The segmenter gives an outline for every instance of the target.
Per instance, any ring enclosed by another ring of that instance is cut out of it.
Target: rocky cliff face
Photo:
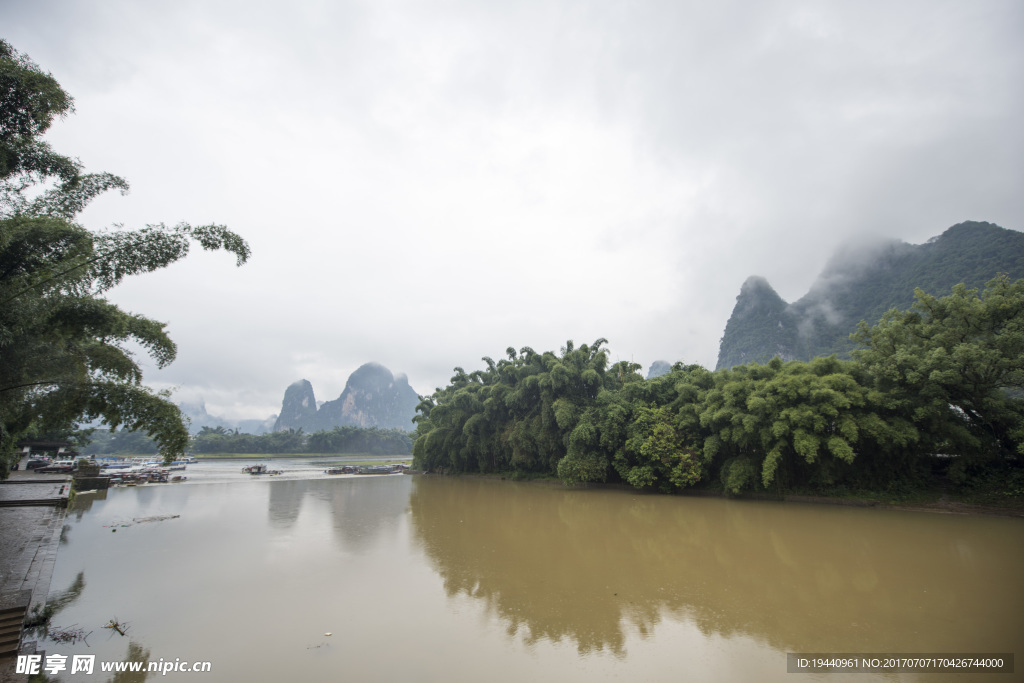
[[[728,322],[721,342],[718,368],[755,362],[765,362],[778,354],[784,361],[796,358],[797,348],[796,318],[788,313],[788,305],[762,276],[753,276],[744,281],[732,314]]]
[[[958,282],[980,288],[999,273],[1005,273],[1012,279],[1024,278],[1024,233],[1005,229],[990,223],[966,222],[954,226],[924,244],[912,245],[895,240],[878,240],[844,247],[831,259],[806,295],[792,304],[785,303],[764,278],[751,277],[744,283],[720,343],[718,369],[755,361],[763,363],[777,355],[786,360],[810,358],[834,353],[846,358],[855,345],[849,338],[861,320],[873,325],[890,308],[908,309],[913,303],[915,286],[934,296],[945,296]]]
[[[414,428],[412,419],[420,399],[417,393],[411,388],[405,375],[394,376],[389,369],[377,363],[367,363],[353,372],[339,398],[322,404],[318,409],[311,384],[306,379],[295,383],[286,390],[280,415],[273,431],[302,428],[306,433],[342,426],[375,427],[386,429],[397,428],[410,431]]]
[[[273,429],[274,432],[292,429],[301,429],[306,432],[316,431],[317,417],[317,406],[312,384],[304,379],[296,382],[289,386],[285,392],[280,413]]]
[[[323,429],[329,429],[335,426],[349,425],[363,427],[398,428],[409,430],[413,428],[412,418],[420,399],[417,393],[411,388],[405,375],[394,376],[388,368],[376,363],[367,363],[359,368],[350,376],[342,393],[338,399],[324,403],[319,410],[318,417]]]

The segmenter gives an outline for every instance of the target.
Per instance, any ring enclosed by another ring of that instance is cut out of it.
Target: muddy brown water
[[[513,681],[976,680],[977,674],[824,675],[786,673],[786,652],[889,653],[1024,653],[1024,520],[785,503],[644,495],[624,491],[582,490],[481,479],[405,476],[264,480],[228,477],[227,471],[205,483],[136,487],[83,496],[70,516],[51,585],[54,597],[82,572],[86,588],[54,617],[53,624],[92,630],[87,644],[41,643],[52,654],[96,654],[96,674],[53,676],[62,680],[108,680],[99,663],[146,655],[149,662],[211,662],[209,673],[150,673],[148,680],[251,681]],[[101,627],[113,618],[129,626],[124,638]],[[991,681],[1024,679],[1024,675],[984,677]]]

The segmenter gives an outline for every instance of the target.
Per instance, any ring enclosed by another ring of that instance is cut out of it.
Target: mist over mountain
[[[646,378],[651,379],[664,375],[671,371],[672,364],[664,360],[656,360],[651,365],[648,371]]]
[[[412,419],[420,399],[404,374],[395,375],[383,365],[371,362],[363,365],[351,374],[341,395],[336,399],[318,405],[311,384],[303,379],[289,386],[285,393],[280,414],[273,427],[274,431],[302,428],[307,433],[343,426],[376,427],[385,429],[398,428],[411,432],[414,427]]]
[[[190,419],[189,430],[190,434],[198,434],[204,426],[213,428],[221,426],[231,430],[237,430],[242,433],[261,434],[271,431],[277,418],[276,414],[264,419],[233,419],[215,416],[207,412],[205,401],[201,400],[197,402],[183,402],[178,404],[179,409]]]
[[[877,239],[847,244],[832,257],[806,295],[791,304],[784,301],[764,278],[753,275],[744,282],[721,340],[717,369],[758,361],[764,362],[777,355],[784,360],[805,359],[834,353],[845,358],[856,345],[849,338],[861,320],[874,324],[891,308],[908,309],[913,303],[915,286],[934,296],[945,296],[958,282],[977,289],[1001,272],[1013,279],[1024,278],[1024,234],[985,222],[965,222],[953,226],[922,245],[912,245],[896,240]]]

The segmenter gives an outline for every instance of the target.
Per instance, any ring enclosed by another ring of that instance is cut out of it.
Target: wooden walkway
[[[24,619],[34,608],[42,609],[46,602],[64,521],[71,478],[65,475],[39,475],[29,472],[14,471],[10,479],[0,483],[0,683],[25,681],[27,676],[15,674],[16,654],[26,654],[26,646],[34,652],[34,645],[21,642]]]

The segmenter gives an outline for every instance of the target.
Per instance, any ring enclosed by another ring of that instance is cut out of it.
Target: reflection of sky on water
[[[462,680],[676,680],[682,670],[699,681],[785,678],[785,651],[1020,651],[1024,609],[1018,578],[1024,567],[1024,525],[1015,520],[643,495],[622,491],[582,490],[466,478],[392,476],[299,480],[256,480],[142,487],[81,496],[82,508],[68,516],[68,543],[61,548],[52,586],[63,591],[82,571],[86,586],[55,621],[93,629],[89,652],[111,660],[125,657],[127,639],[112,637],[100,627],[113,617],[130,624],[132,641],[150,651],[152,659],[181,657],[214,662],[217,670],[203,680],[332,680],[343,670],[348,680],[451,680],[454,670]]]
[[[54,599],[81,572],[86,588],[55,617],[56,625],[75,623],[92,630],[89,652],[111,660],[124,659],[126,643],[101,628],[112,617],[129,624],[132,642],[152,651],[152,659],[183,656],[240,665],[262,647],[268,651],[280,645],[282,627],[301,634],[309,621],[332,622],[337,614],[359,603],[345,593],[391,573],[386,568],[373,565],[397,546],[403,554],[406,544],[395,537],[406,509],[412,478],[399,476],[343,479],[256,481],[131,487],[80,495],[80,506],[68,516],[67,544],[61,549],[52,583]],[[63,652],[80,652],[86,648],[63,645]],[[320,624],[303,638],[323,634]],[[48,643],[49,651],[61,651],[61,643]],[[207,676],[204,680],[236,680]],[[401,566],[388,558],[387,565]]]
[[[385,484],[365,485],[367,480],[379,478],[374,475],[331,480],[272,481],[269,485],[268,519],[272,527],[279,530],[286,530],[294,526],[304,505],[319,505],[329,509],[333,522],[332,527],[340,547],[355,553],[371,545],[377,535],[395,526],[395,520],[405,512],[408,506],[408,487]],[[386,479],[398,478],[403,475],[388,475]]]

